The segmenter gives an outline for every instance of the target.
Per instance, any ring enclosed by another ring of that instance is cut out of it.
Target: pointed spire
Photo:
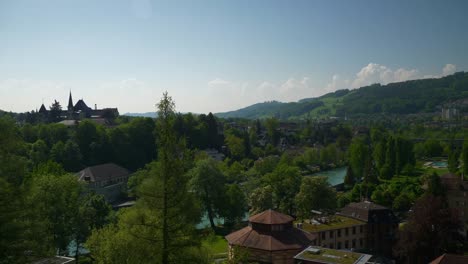
[[[73,110],[73,103],[71,89],[69,95],[68,110],[71,111]]]

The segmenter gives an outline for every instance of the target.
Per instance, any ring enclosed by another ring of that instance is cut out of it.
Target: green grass
[[[319,254],[315,254],[311,252],[307,251],[303,252],[300,256],[300,257],[312,260],[316,260],[325,262],[343,264],[352,264],[356,262],[361,256],[362,254],[346,251],[342,251],[324,248],[320,248],[320,252]],[[330,257],[333,256],[335,257]]]
[[[303,229],[309,232],[318,232],[326,230],[336,229],[340,229],[342,228],[365,224],[365,222],[361,221],[351,218],[335,215],[334,214],[333,219],[330,223],[326,224],[321,224],[317,225],[305,223],[303,223],[302,228]]]
[[[214,255],[219,255],[227,253],[228,249],[228,245],[226,240],[223,236],[217,235],[212,235],[212,234],[205,237],[202,241],[202,246],[208,250]]]

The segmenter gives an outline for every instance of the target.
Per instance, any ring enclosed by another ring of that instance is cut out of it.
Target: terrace
[[[367,263],[372,256],[370,255],[348,251],[330,249],[326,248],[318,247],[312,247],[310,246],[300,253],[295,256],[296,263],[316,263],[339,264],[363,264]]]
[[[318,221],[321,220],[317,218],[300,223],[301,222],[297,222],[302,229],[311,233],[319,232],[327,230],[341,229],[343,228],[362,225],[365,225],[366,223],[362,221],[347,217],[338,215],[331,216],[325,217],[324,221]]]

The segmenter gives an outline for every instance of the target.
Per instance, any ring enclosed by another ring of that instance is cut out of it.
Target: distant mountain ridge
[[[143,113],[127,113],[123,114],[123,116],[138,117],[146,117],[155,118],[157,117],[157,113],[155,112],[147,112]]]
[[[220,113],[216,113],[215,115],[222,118],[239,118],[258,119],[270,117],[276,117],[280,119],[299,119],[306,118],[339,117],[350,116],[360,114],[366,115],[371,114],[406,114],[425,113],[437,111],[444,104],[456,101],[464,98],[468,98],[468,73],[462,72],[440,78],[414,80],[389,84],[385,85],[375,84],[352,90],[347,89],[335,91],[316,98],[305,98],[295,102],[285,103],[274,101],[255,104],[238,110]]]

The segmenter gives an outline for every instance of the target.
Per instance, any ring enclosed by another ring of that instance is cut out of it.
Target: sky
[[[444,0],[385,1],[365,0],[282,1],[274,0],[195,0],[182,1],[118,0],[0,0],[0,109],[17,112],[36,110],[43,103],[48,107],[56,100],[66,107],[70,90],[75,101],[82,99],[91,107],[118,107],[120,113],[155,111],[155,106],[165,90],[175,100],[177,111],[200,113],[231,111],[259,102],[275,100],[286,102],[313,97],[344,88],[352,89],[374,83],[386,83],[423,78],[433,78],[468,70],[468,1]]]

